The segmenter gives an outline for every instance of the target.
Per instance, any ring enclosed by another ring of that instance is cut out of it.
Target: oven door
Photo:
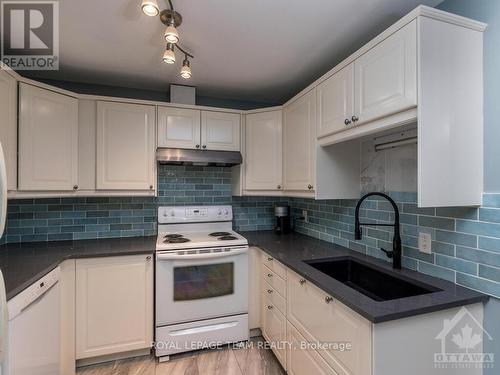
[[[199,250],[193,254],[186,250],[181,254],[174,252],[157,253],[156,258],[156,327],[161,326],[244,313],[248,313],[248,246],[240,247]]]

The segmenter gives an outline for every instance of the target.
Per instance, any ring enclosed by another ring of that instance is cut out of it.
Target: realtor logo
[[[1,1],[1,61],[15,70],[59,70],[59,3],[55,1]]]
[[[493,368],[494,360],[494,353],[483,353],[483,339],[492,340],[492,338],[484,328],[480,322],[474,317],[466,307],[462,307],[456,315],[450,320],[446,319],[443,323],[443,330],[434,338],[441,341],[441,351],[434,354],[434,366],[437,368],[453,368],[457,369],[482,368]]]

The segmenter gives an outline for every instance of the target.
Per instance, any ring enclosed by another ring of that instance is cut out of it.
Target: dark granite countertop
[[[64,260],[78,258],[89,258],[124,255],[151,254],[155,252],[156,237],[144,237],[88,240],[9,244],[0,246],[0,268],[4,277],[6,289],[7,299],[12,298],[55,268]]]
[[[479,302],[486,302],[490,297],[447,281],[405,269],[393,271],[391,263],[358,253],[341,246],[333,244],[296,233],[292,233],[285,235],[277,235],[271,231],[241,232],[241,234],[248,239],[250,245],[259,247],[271,256],[281,262],[294,271],[369,320],[374,323],[379,323]],[[414,281],[440,289],[439,291],[417,296],[379,302],[372,299],[317,270],[303,261],[325,258],[345,257],[349,256],[374,265],[401,279]]]

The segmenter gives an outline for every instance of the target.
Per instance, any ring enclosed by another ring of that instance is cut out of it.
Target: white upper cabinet
[[[208,111],[201,111],[201,141],[202,149],[229,151],[240,151],[240,115],[233,113],[216,112]]]
[[[200,111],[198,110],[176,108],[164,107],[158,107],[158,147],[164,147],[190,149],[197,149],[201,147]]]
[[[362,124],[416,106],[417,102],[417,56],[416,21],[413,21],[355,60],[355,104],[354,119],[356,124]]]
[[[282,110],[256,113],[246,115],[246,127],[245,168],[245,190],[281,190],[282,186]]]
[[[317,137],[328,135],[342,130],[351,124],[354,113],[354,63],[351,63],[317,86],[317,113],[318,117],[317,126]]]
[[[19,190],[60,191],[78,189],[77,183],[78,157],[78,100],[74,98],[30,85],[21,83],[19,87],[20,106],[19,111]]]
[[[284,108],[283,150],[283,177],[285,190],[304,191],[314,191],[314,160],[315,142],[316,96],[316,91],[312,90]]]
[[[16,79],[4,71],[0,69],[0,141],[2,145],[6,164],[7,176],[7,190],[15,190],[17,187],[17,84]]]
[[[166,107],[158,107],[158,147],[217,150],[226,151],[240,151],[240,115],[236,113],[230,113]]]
[[[154,190],[155,180],[155,106],[100,101],[97,105],[97,154],[96,158],[97,168],[97,177],[96,181],[97,189],[106,190]]]

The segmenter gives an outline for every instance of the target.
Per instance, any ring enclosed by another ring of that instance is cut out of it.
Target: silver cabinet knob
[[[272,277],[274,275],[270,273],[267,274],[268,277]]]
[[[353,115],[351,118],[352,122],[357,122],[359,119],[357,116]]]
[[[79,186],[78,185],[74,185],[73,188],[73,190],[78,190],[79,188]]]
[[[272,310],[273,308],[273,306],[271,305],[269,305],[267,306],[268,310]]]
[[[300,279],[299,282],[302,286],[303,285],[306,283],[306,280],[304,279]]]
[[[202,148],[205,149],[208,147],[205,145],[203,145]]]
[[[351,124],[351,120],[347,119],[345,119],[344,123],[346,126],[350,124]]]
[[[273,258],[272,257],[268,257],[267,260],[269,261],[273,261]]]
[[[199,149],[200,147],[200,145],[198,143],[195,147]]]
[[[309,190],[313,189],[313,186],[310,184],[307,186]]]
[[[267,292],[268,294],[272,294],[273,291],[270,289],[268,289]]]
[[[333,300],[334,299],[330,296],[326,296],[325,298],[325,302],[328,304],[332,302]]]
[[[148,261],[149,261],[153,258],[151,256],[147,256],[146,259]]]

